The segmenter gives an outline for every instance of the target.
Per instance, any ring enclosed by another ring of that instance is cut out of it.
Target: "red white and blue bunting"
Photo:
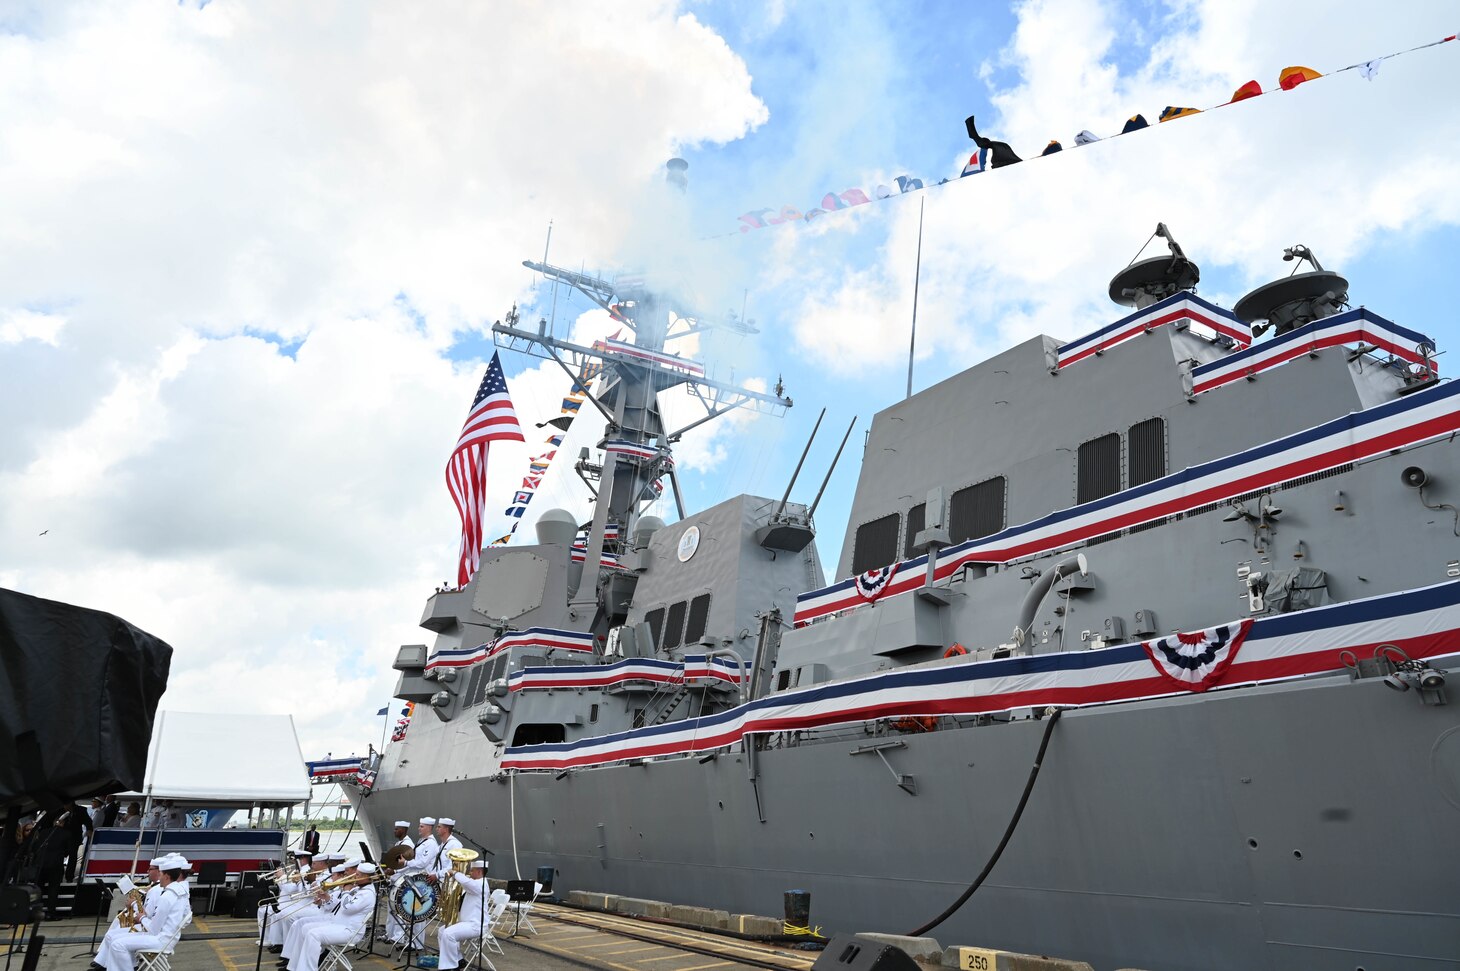
[[[1437,373],[1438,369],[1433,357],[1436,349],[1435,341],[1423,334],[1398,325],[1363,308],[1358,308],[1296,328],[1280,336],[1192,369],[1192,394],[1200,394],[1244,378],[1251,378],[1266,370],[1286,363],[1301,356],[1337,346],[1360,345],[1385,352],[1410,364]]]
[[[1142,643],[1143,647],[1158,671],[1177,686],[1190,691],[1203,691],[1217,683],[1236,656],[1252,624],[1251,618],[1192,633],[1178,633]]]
[[[681,372],[694,376],[703,377],[705,373],[704,366],[698,362],[665,352],[639,347],[631,343],[610,338],[593,342],[592,348],[601,353],[638,362],[648,363],[663,368]]]
[[[627,659],[608,664],[537,667],[528,667],[511,675],[509,679],[509,691],[516,692],[527,690],[600,688],[618,685],[642,684],[659,685],[694,683],[700,681],[718,681],[737,685],[741,678],[739,667],[724,658],[711,658],[700,655],[685,655],[683,663],[654,658]]]
[[[939,550],[934,579],[943,580],[970,563],[1001,563],[1071,547],[1084,541],[1358,461],[1422,443],[1460,431],[1460,383],[1438,384],[1402,398],[1338,418],[1304,431],[1025,523],[984,537]],[[798,595],[794,618],[796,627],[867,604],[852,577],[827,587]],[[916,590],[925,582],[926,555],[902,562],[880,595],[882,599]]]
[[[1083,707],[1188,694],[1196,686],[1174,682],[1166,671],[1156,669],[1144,643],[1134,643],[1104,648],[974,662],[937,663],[776,693],[716,714],[570,742],[507,748],[502,765],[505,769],[550,771],[607,764],[631,759],[694,754],[733,745],[748,735],[852,725],[888,718],[980,715],[1048,706]],[[1204,687],[1225,689],[1342,671],[1345,651],[1368,658],[1380,644],[1394,644],[1412,659],[1460,658],[1460,580],[1424,588],[1254,620],[1239,644],[1229,634],[1223,671],[1208,672],[1212,682]]]
[[[855,577],[854,582],[855,588],[859,596],[869,602],[876,600],[887,588],[898,568],[898,563],[886,567],[876,568],[865,572]]]
[[[594,634],[545,628],[530,628],[523,631],[510,631],[503,634],[490,644],[484,644],[469,648],[462,648],[434,651],[428,660],[426,669],[466,667],[513,648],[533,648],[539,650],[562,650],[580,652],[593,652],[595,643]]]
[[[1091,333],[1064,344],[1058,350],[1058,369],[1100,353],[1159,326],[1196,323],[1205,326],[1246,349],[1252,342],[1251,328],[1230,312],[1216,306],[1189,292],[1184,291],[1171,296]]]

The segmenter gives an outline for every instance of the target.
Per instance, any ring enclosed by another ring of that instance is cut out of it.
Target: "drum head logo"
[[[680,562],[686,562],[696,554],[701,536],[699,526],[690,526],[680,537],[677,548],[677,557]]]

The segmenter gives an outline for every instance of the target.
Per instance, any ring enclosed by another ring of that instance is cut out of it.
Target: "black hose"
[[[1039,773],[1054,727],[1063,710],[1056,708],[1048,717],[1040,745],[1022,794],[1014,813],[997,847],[975,880],[945,911],[929,922],[909,932],[907,936],[917,937],[922,936],[939,925],[959,910],[981,886],[997,863],[1015,831],[1024,811]]]

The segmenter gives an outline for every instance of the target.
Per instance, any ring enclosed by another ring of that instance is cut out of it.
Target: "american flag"
[[[512,405],[498,355],[494,353],[473,402],[446,470],[447,485],[458,510],[462,525],[458,577],[458,586],[465,586],[479,567],[482,542],[482,522],[489,444],[501,440],[525,442]]]

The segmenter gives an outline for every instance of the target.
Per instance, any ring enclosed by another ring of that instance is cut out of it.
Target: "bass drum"
[[[439,891],[437,886],[432,885],[424,875],[416,874],[403,879],[391,895],[391,908],[396,917],[402,924],[423,923],[435,916],[439,907]]]

